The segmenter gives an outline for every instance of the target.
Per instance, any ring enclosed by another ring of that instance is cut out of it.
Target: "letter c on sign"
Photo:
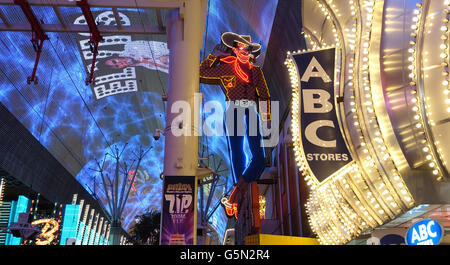
[[[319,120],[314,122],[313,122],[306,127],[305,132],[306,139],[311,143],[315,145],[320,147],[331,148],[335,148],[336,146],[336,140],[328,141],[323,140],[318,137],[317,134],[317,130],[322,127],[328,127],[335,128],[334,124],[332,121],[328,120]]]
[[[427,229],[428,235],[432,237],[436,237],[437,236],[437,232],[432,232],[431,227],[432,226],[436,225],[435,224],[435,222],[434,221],[430,221],[427,225]]]

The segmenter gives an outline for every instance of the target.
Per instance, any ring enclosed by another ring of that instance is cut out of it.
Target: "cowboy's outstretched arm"
[[[225,52],[226,50],[226,46],[219,44],[214,49],[208,56],[206,59],[201,62],[200,67],[200,81],[203,83],[218,83],[220,80],[220,76],[224,74],[218,63],[221,57],[229,54]]]
[[[214,77],[219,77],[219,72],[216,66],[217,62],[219,59],[219,58],[211,54],[209,54],[207,58],[201,62],[200,67],[200,77],[201,79],[207,77],[205,78]]]
[[[259,99],[260,114],[263,121],[270,121],[271,119],[270,95],[266,81],[263,73],[261,68],[258,67],[255,80],[256,84],[256,91],[258,95]]]

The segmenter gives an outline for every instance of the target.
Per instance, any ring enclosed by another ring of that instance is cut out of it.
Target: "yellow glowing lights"
[[[414,10],[415,15],[412,20],[414,27],[411,27],[415,30],[411,34],[412,41],[410,43],[413,45],[410,49],[412,55],[412,59],[409,68],[411,71],[410,75],[411,81],[411,94],[413,95],[411,101],[413,106],[412,108],[414,119],[416,122],[415,127],[418,129],[425,128],[424,120],[422,117],[422,110],[420,104],[420,100],[418,100],[417,87],[416,85],[418,82],[416,78],[418,76],[417,71],[420,71],[417,61],[417,44],[416,46],[417,39],[423,18],[422,5],[418,4],[417,7],[419,8]],[[428,142],[425,138],[426,145],[423,149],[426,154],[429,152]],[[446,57],[446,54],[442,55],[441,53],[441,58]],[[426,137],[426,133],[422,133]]]
[[[311,36],[311,33],[306,33],[305,30],[306,32],[305,28],[303,33],[302,31],[302,33],[305,38],[307,45],[311,47],[313,49],[317,49],[321,47],[320,43],[319,43],[315,37]]]
[[[372,155],[366,157],[366,164],[367,168],[373,168],[376,170],[366,170],[371,179],[379,178],[376,176],[381,174],[381,179],[387,183],[391,183],[387,176],[384,176],[384,173],[378,171],[376,163],[373,160],[374,157],[381,157],[381,162],[385,164],[384,167],[392,168],[393,172],[397,172],[391,156],[385,144],[381,134],[379,121],[374,110],[374,105],[372,97],[371,85],[368,68],[371,31],[373,15],[374,9],[373,10],[374,2],[372,1],[365,1],[366,10],[366,15],[367,21],[362,25],[366,25],[366,29],[361,37],[362,41],[362,57],[361,78],[362,82],[361,85],[364,89],[365,93],[361,93],[360,97],[365,97],[364,104],[366,108],[362,108],[362,113],[356,116],[361,120],[357,123],[360,125],[365,124],[366,130],[368,135],[373,134],[374,143],[371,143],[369,150],[366,148],[362,149],[364,154],[371,153]],[[358,128],[358,132],[362,141],[360,146],[366,146],[365,142],[372,142],[369,140],[365,140],[366,137],[363,133],[363,128]],[[390,185],[388,185],[390,190],[391,191],[378,189],[382,195],[391,192],[395,193],[395,189]],[[392,209],[390,211],[395,212],[399,212],[398,204],[391,204]],[[388,207],[386,198],[382,196],[381,199],[386,202],[383,207]],[[411,56],[410,61],[415,60]],[[370,120],[366,123],[363,121]],[[394,182],[401,180],[393,180]],[[380,215],[383,212],[379,211]],[[354,79],[358,78],[356,75]],[[403,199],[397,198],[401,201]]]
[[[36,245],[48,245],[54,240],[56,236],[55,233],[58,231],[59,227],[59,223],[53,219],[40,219],[32,222],[32,225],[37,225],[44,224],[44,225],[39,236],[36,240]]]
[[[2,178],[0,178],[0,202],[4,201],[3,200],[4,194],[5,185],[6,183],[4,179]]]
[[[437,180],[443,180],[444,175],[440,166],[438,155],[443,156],[434,150],[439,148],[437,142],[433,142],[427,131],[426,123],[424,121],[425,105],[420,99],[415,86],[414,88],[414,106],[413,111],[420,117],[417,121],[421,123],[416,125],[417,128],[424,128],[425,142],[424,140],[425,147],[422,149],[424,153],[425,157],[433,175],[435,175]],[[450,94],[449,85],[450,85],[449,78],[448,60],[449,56],[448,49],[448,43],[447,43],[449,31],[449,21],[450,1],[444,1],[445,6],[444,11],[445,18],[442,20],[444,24],[440,26],[442,43],[439,45],[440,51],[439,55],[441,59],[443,81],[440,81],[443,87],[444,101],[447,111],[450,112],[450,100],[447,96]],[[431,117],[432,113],[428,110],[429,119],[430,119],[429,123],[432,127],[436,125]],[[419,66],[415,66],[417,73],[416,75],[420,75],[418,71]],[[420,12],[416,15],[422,20]],[[419,81],[413,80],[414,86]],[[420,9],[422,5],[418,5]],[[424,104],[422,108],[420,104]],[[413,54],[416,58],[416,53]]]
[[[444,59],[442,63],[443,67],[443,74],[446,78],[443,83],[444,87],[444,91],[445,95],[448,95],[448,88],[449,82],[447,78],[449,77],[448,63],[445,59],[449,58],[448,57],[448,46],[446,41],[448,38],[449,31],[449,27],[448,22],[449,24],[450,2],[448,1],[444,1],[444,5],[445,5],[444,11],[446,15],[445,19],[442,21],[446,24],[442,26],[441,27],[442,34],[441,39],[445,42],[441,44],[440,48],[442,49],[441,58]],[[447,105],[447,111],[450,112],[450,101],[445,100],[445,104]]]
[[[306,205],[310,226],[321,244],[343,244],[358,236],[365,230],[382,224],[405,211],[414,205],[414,201],[395,166],[380,129],[380,125],[375,111],[370,80],[369,58],[372,22],[374,15],[375,0],[368,1],[349,1],[351,14],[355,21],[347,24],[345,39],[341,39],[339,23],[336,18],[341,16],[334,6],[333,1],[319,1],[315,2],[328,18],[333,20],[332,32],[336,38],[336,42],[348,43],[348,51],[341,44],[342,51],[346,53],[342,68],[345,72],[343,87],[353,93],[344,103],[348,107],[346,122],[358,135],[359,142],[353,141],[353,145],[357,147],[355,160],[319,184],[309,168],[302,146],[299,122],[299,107],[300,97],[298,72],[289,52],[286,62],[293,90],[291,107],[292,113],[291,129],[296,163],[310,189],[310,196]],[[408,50],[411,54],[409,61],[413,64],[409,67],[411,78],[415,78],[414,47]],[[379,168],[389,169],[382,173]],[[415,30],[419,27],[415,25],[411,28]],[[413,20],[418,23],[419,18]]]
[[[265,196],[261,195],[259,197],[260,214],[260,218],[263,219],[265,219],[266,215],[266,200]]]

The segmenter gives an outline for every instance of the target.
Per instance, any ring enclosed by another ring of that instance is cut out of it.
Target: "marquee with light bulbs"
[[[450,130],[449,37],[450,1],[412,0],[305,0],[302,7],[303,33],[309,50],[288,52],[286,62],[292,85],[292,131],[295,157],[298,168],[308,184],[310,193],[306,206],[310,226],[321,244],[345,244],[361,235],[364,231],[381,226],[420,204],[446,201],[450,201],[450,197],[445,192],[450,169],[445,158],[450,157],[449,138],[445,136]],[[298,66],[298,56],[331,47],[337,48],[336,63],[335,98],[340,99],[335,102],[337,119],[341,129],[335,130],[344,140],[352,158],[346,165],[327,176],[317,176],[305,151],[305,129],[302,125],[302,82]],[[422,194],[419,189],[428,190],[433,189],[435,194]]]

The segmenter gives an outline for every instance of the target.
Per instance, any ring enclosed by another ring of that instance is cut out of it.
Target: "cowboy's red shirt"
[[[255,101],[259,100],[260,110],[264,109],[260,107],[262,102],[267,102],[267,111],[259,112],[263,121],[270,121],[270,94],[262,71],[260,67],[253,65],[248,70],[244,70],[245,75],[248,76],[248,80],[246,80],[236,72],[235,65],[234,63],[222,61],[217,57],[210,54],[200,65],[200,82],[210,84],[220,84],[228,100],[240,100],[245,99]]]

